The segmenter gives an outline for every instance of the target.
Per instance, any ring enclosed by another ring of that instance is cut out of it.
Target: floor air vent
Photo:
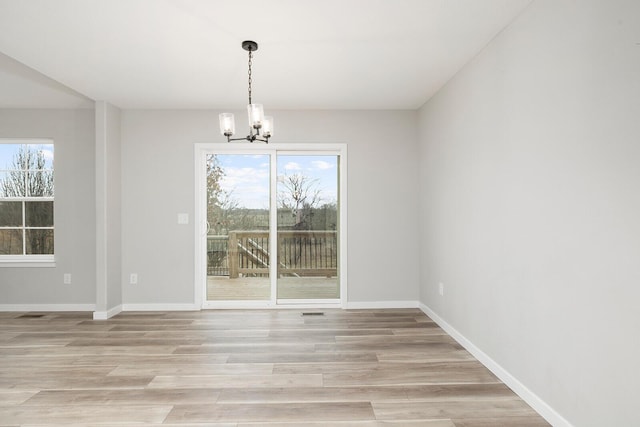
[[[323,316],[324,314],[324,312],[304,312],[303,311],[302,316]]]
[[[46,316],[43,314],[25,314],[23,315],[17,317],[19,318],[40,318]]]

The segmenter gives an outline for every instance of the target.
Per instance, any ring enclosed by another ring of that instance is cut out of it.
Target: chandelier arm
[[[227,137],[228,142],[239,141],[247,141],[252,142],[256,139],[249,136],[245,136],[247,137],[233,138]]]
[[[239,138],[232,138],[229,136],[227,136],[227,142],[240,141],[246,141],[253,142],[257,141],[264,142],[268,144],[269,140],[268,142],[269,137],[265,137],[264,139],[256,137],[254,134],[252,138],[252,136],[243,137]]]

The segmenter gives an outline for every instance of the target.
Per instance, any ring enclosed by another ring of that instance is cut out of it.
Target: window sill
[[[0,268],[6,267],[17,268],[51,268],[56,267],[55,259],[53,255],[28,256],[16,255],[5,255],[0,257]]]

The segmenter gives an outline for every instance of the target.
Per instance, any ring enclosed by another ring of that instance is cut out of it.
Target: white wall
[[[640,426],[640,415],[637,410],[640,350],[637,337],[640,320],[640,152],[640,3],[636,1],[578,1],[537,0],[420,111],[420,166],[422,242],[421,301],[575,426]],[[444,283],[444,296],[437,294],[439,282]]]
[[[25,304],[32,306],[42,304],[48,309],[61,308],[92,310],[95,303],[95,256],[94,137],[94,113],[93,109],[67,110],[0,109],[0,138],[50,138],[54,139],[55,195],[55,268],[11,268],[0,266],[0,304],[3,310]],[[68,286],[63,284],[63,273],[72,273],[72,283]]]
[[[417,111],[311,111],[307,112],[271,111],[276,120],[276,135],[273,139],[280,143],[313,142],[345,142],[348,146],[348,293],[350,302],[418,301],[418,228]],[[123,301],[127,304],[188,304],[194,302],[194,170],[193,157],[194,143],[213,142],[225,143],[218,129],[217,111],[138,111],[124,110],[122,114],[122,176],[123,284]],[[177,225],[177,213],[190,213],[189,226]],[[127,285],[130,273],[138,273],[138,285]],[[235,117],[244,117],[243,111],[238,111]]]

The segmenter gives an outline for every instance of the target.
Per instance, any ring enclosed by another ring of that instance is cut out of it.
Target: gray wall
[[[0,109],[0,138],[54,138],[55,194],[55,268],[18,268],[0,267],[0,305],[37,304],[94,305],[96,300],[95,287],[95,215],[94,144],[95,134],[93,109],[73,110],[46,110]],[[63,284],[63,273],[72,273],[72,283],[68,286]]]
[[[315,142],[343,142],[348,144],[348,290],[350,302],[418,301],[418,237],[417,111],[311,111],[307,112],[271,111],[276,120],[276,139],[278,143]],[[194,263],[194,143],[225,142],[218,129],[217,111],[140,111],[124,110],[122,114],[122,161],[123,301],[128,304],[161,303],[193,303]],[[190,213],[190,225],[177,225],[177,213]],[[130,273],[138,273],[139,283],[134,285],[127,284]],[[236,117],[245,117],[246,113],[237,110]]]
[[[637,412],[640,350],[636,337],[640,323],[640,186],[640,3],[633,1],[572,1],[538,0],[420,110],[420,169],[422,242],[421,301],[576,426],[640,426],[640,416]],[[444,296],[438,294],[438,283],[444,283]]]

